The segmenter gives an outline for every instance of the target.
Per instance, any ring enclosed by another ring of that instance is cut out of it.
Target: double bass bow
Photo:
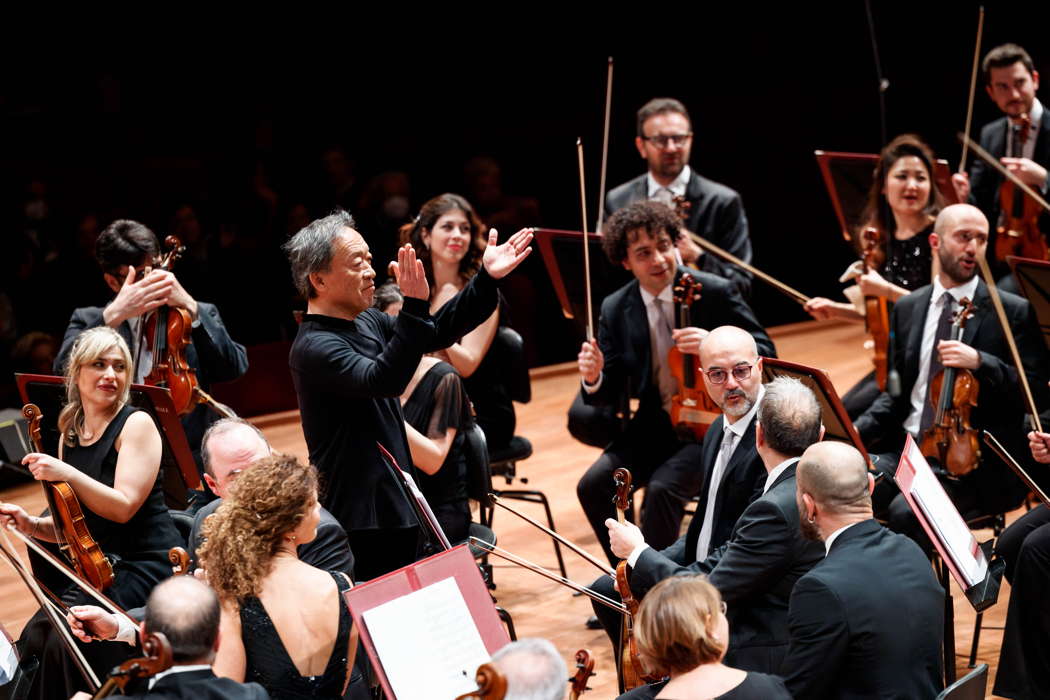
[[[90,534],[84,514],[74,490],[67,482],[41,481],[53,522],[57,542],[60,548],[69,558],[78,574],[98,590],[103,592],[113,583],[114,577],[112,565]],[[22,412],[28,423],[28,433],[35,450],[44,454],[40,428],[42,414],[35,404],[30,403],[23,407]]]
[[[677,431],[684,431],[701,440],[710,426],[721,413],[721,409],[709,397],[704,387],[698,356],[680,351],[675,345],[669,350],[668,361],[672,374],[678,383],[679,390],[672,399],[670,421]],[[684,328],[690,325],[690,306],[701,298],[702,283],[686,272],[673,287],[673,294],[678,312],[676,328]]]

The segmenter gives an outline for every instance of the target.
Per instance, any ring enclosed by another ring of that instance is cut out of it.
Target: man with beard
[[[900,374],[900,392],[893,396],[884,392],[855,423],[861,437],[872,451],[891,453],[880,456],[877,466],[890,477],[881,482],[874,495],[876,511],[896,531],[910,535],[928,549],[929,542],[892,480],[907,433],[919,441],[933,420],[938,395],[931,395],[932,380],[944,366],[970,370],[980,384],[978,405],[971,411],[971,426],[992,432],[1014,455],[1026,454],[1027,443],[1023,426],[1024,405],[1015,366],[985,283],[977,275],[977,258],[984,255],[988,239],[988,222],[979,209],[966,203],[946,207],[937,218],[929,241],[940,268],[932,283],[900,299],[893,308],[890,335],[896,339],[890,369]],[[974,470],[955,479],[940,471],[941,482],[965,519],[1008,511],[1020,505],[1027,490],[999,459],[984,456]],[[1046,396],[1046,353],[1031,305],[1023,298],[1004,292],[1000,296],[1029,382],[1041,406]],[[963,299],[971,299],[976,307],[959,341],[948,339],[953,315]],[[932,464],[937,471],[944,465]]]
[[[911,541],[882,527],[873,517],[870,493],[873,483],[862,455],[853,446],[837,442],[820,442],[805,450],[796,470],[797,504],[803,536],[823,541],[827,556],[796,582],[790,596],[788,619],[791,640],[781,671],[792,697],[818,700],[824,698],[932,698],[942,688],[941,659],[944,594],[921,550]]]
[[[704,252],[687,235],[692,232],[726,250],[746,262],[751,263],[752,253],[746,216],[739,194],[726,186],[700,176],[688,166],[694,136],[689,115],[682,102],[669,98],[655,98],[646,103],[637,113],[637,132],[635,144],[640,156],[648,163],[648,172],[612,189],[605,200],[605,217],[634,202],[654,199],[676,208],[682,219],[685,234],[677,242],[683,261],[700,269],[729,280],[740,294],[747,299],[750,295],[751,275],[742,269]]]

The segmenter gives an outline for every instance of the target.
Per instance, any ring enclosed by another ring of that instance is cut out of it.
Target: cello
[[[670,416],[672,424],[677,432],[691,433],[698,439],[702,439],[710,426],[721,413],[721,409],[710,399],[700,377],[702,373],[698,356],[682,352],[676,347],[672,346],[668,355],[668,361],[672,374],[678,382],[679,392],[673,397]],[[690,324],[690,309],[692,304],[700,299],[702,284],[690,274],[682,274],[672,293],[678,309],[677,328],[684,328]]]
[[[53,521],[57,541],[61,550],[65,552],[78,574],[99,591],[104,591],[113,583],[114,577],[112,565],[90,534],[83,511],[72,487],[66,482],[41,481]],[[41,413],[37,405],[29,403],[23,407],[22,412],[27,421],[30,439],[37,452],[44,453],[40,429]]]
[[[865,309],[865,324],[874,344],[874,360],[876,381],[880,390],[886,390],[888,371],[888,352],[890,328],[887,300],[883,297],[867,295],[864,299]],[[866,227],[862,233],[862,273],[866,274],[879,266],[878,258],[881,251],[882,235],[875,227]]]
[[[978,432],[970,423],[970,415],[978,400],[979,383],[970,370],[952,367],[946,367],[930,380],[930,399],[935,409],[933,421],[922,437],[920,449],[924,456],[938,459],[942,468],[953,478],[965,475],[977,467],[981,456]],[[961,339],[967,320],[974,315],[974,304],[964,297],[953,320],[950,339],[957,341]]]
[[[995,248],[997,260],[1005,261],[1008,255],[1044,260],[1048,258],[1048,249],[1045,237],[1038,227],[1038,222],[1042,209],[1037,201],[1028,196],[1010,180],[1006,178],[1001,185],[999,195],[1002,218],[1002,224],[998,226]],[[1021,114],[1018,124],[1009,124],[1012,132],[1011,156],[1015,158],[1023,157],[1023,148],[1030,135],[1031,120],[1029,114]]]

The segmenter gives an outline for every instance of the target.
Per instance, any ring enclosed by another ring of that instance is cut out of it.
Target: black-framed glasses
[[[660,135],[652,136],[643,136],[643,140],[651,142],[660,148],[665,148],[672,143],[676,146],[683,147],[692,135],[690,132],[683,134]]]
[[[724,384],[727,380],[730,372],[737,381],[744,381],[750,377],[753,365],[747,364],[742,364],[733,367],[731,371],[720,368],[716,368],[704,371],[710,383],[717,385]]]

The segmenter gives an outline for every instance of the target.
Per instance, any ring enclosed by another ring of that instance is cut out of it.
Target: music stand
[[[815,150],[815,154],[844,238],[854,247],[859,255],[862,251],[862,241],[855,239],[854,235],[864,223],[861,217],[873,179],[874,171],[879,159],[877,154]],[[946,204],[953,204],[959,202],[952,184],[949,163],[939,158],[934,164],[933,178]]]
[[[1007,256],[1007,261],[1024,297],[1032,304],[1046,346],[1050,350],[1050,261],[1011,256]]]
[[[187,489],[202,489],[199,475],[182,425],[167,389],[152,386],[133,384],[130,391],[130,404],[150,414],[158,428],[162,442],[161,472],[167,508],[182,510],[188,506]],[[42,411],[41,436],[44,444],[52,453],[57,455],[58,440],[57,421],[58,414],[65,402],[65,380],[59,376],[16,373],[17,385],[23,402],[37,404]]]

